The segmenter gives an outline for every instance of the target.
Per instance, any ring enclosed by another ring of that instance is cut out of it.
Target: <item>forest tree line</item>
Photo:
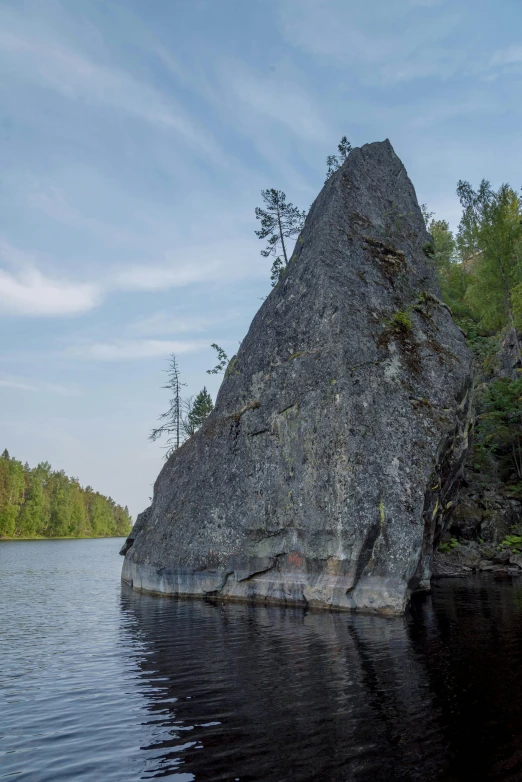
[[[0,457],[0,537],[19,538],[44,537],[87,537],[126,536],[130,531],[132,522],[128,509],[119,505],[111,498],[94,491],[90,486],[82,488],[77,478],[68,478],[63,471],[55,471],[47,461],[33,468],[12,457],[6,449]]]

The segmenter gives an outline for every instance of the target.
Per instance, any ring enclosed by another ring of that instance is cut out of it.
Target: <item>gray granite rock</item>
[[[509,563],[516,566],[521,569],[522,569],[522,555],[518,554],[511,554],[509,559]]]
[[[126,551],[122,577],[136,589],[169,594],[260,600],[386,613],[403,613],[412,590],[429,585],[434,541],[444,529],[467,445],[470,412],[471,358],[462,335],[441,299],[430,254],[430,242],[413,186],[388,140],[353,150],[342,167],[328,180],[311,209],[286,274],[263,304],[229,366],[212,413],[199,431],[169,458],[156,481],[152,506],[142,517]]]

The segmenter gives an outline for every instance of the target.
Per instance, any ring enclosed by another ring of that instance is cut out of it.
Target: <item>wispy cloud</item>
[[[321,116],[319,108],[304,86],[280,73],[275,73],[271,76],[264,76],[250,69],[241,62],[229,62],[223,69],[222,77],[224,86],[231,100],[238,104],[237,116],[240,117],[246,106],[256,116],[284,126],[287,131],[308,141],[327,141],[331,135]]]
[[[495,52],[491,59],[490,64],[492,67],[522,64],[522,44],[515,44],[503,49]]]
[[[128,340],[122,339],[104,343],[93,343],[74,346],[67,349],[66,353],[71,356],[101,361],[114,361],[144,359],[168,356],[172,353],[181,354],[189,353],[208,348],[208,340],[181,341],[177,340]]]
[[[130,330],[135,334],[146,335],[164,335],[195,333],[199,333],[204,332],[211,327],[226,320],[231,320],[235,313],[229,313],[224,316],[187,315],[178,317],[166,312],[158,312],[151,316],[137,321],[130,326]]]
[[[224,242],[209,246],[186,247],[178,252],[184,259],[179,261],[169,252],[162,263],[152,261],[106,269],[98,272],[96,281],[71,281],[56,272],[50,274],[41,270],[42,262],[36,255],[22,251],[0,238],[0,262],[5,268],[0,267],[0,315],[35,316],[61,316],[80,315],[102,304],[110,293],[116,291],[133,291],[154,292],[195,285],[202,285],[229,279],[235,280],[265,276],[267,269],[257,262],[249,263],[249,257],[256,257],[252,251],[253,242],[245,241]]]
[[[80,393],[78,389],[57,384],[37,381],[23,377],[0,375],[0,388],[5,388],[18,391],[23,391],[41,393],[57,394],[61,396],[79,396]]]
[[[266,276],[267,270],[258,261],[259,250],[254,239],[238,238],[230,241],[221,241],[217,239],[210,244],[202,245],[186,245],[175,252],[171,250],[165,252],[163,262],[145,262],[114,270],[108,278],[108,286],[122,290],[161,291],[196,284],[203,284],[231,279],[236,280]]]
[[[113,278],[112,283],[114,287],[126,290],[159,291],[172,288],[181,287],[191,284],[204,282],[219,277],[223,271],[223,265],[218,260],[191,265],[180,265],[168,262],[163,265],[135,265],[116,273]]]
[[[0,269],[0,314],[11,315],[40,316],[60,316],[75,315],[89,311],[99,304],[101,296],[100,291],[96,285],[81,283],[72,283],[47,277],[37,269],[24,269],[14,274]]]

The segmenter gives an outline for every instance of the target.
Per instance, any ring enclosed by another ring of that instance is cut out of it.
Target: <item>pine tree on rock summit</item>
[[[292,204],[286,202],[285,192],[274,189],[261,190],[265,208],[255,207],[256,219],[261,220],[261,229],[255,232],[260,239],[268,238],[267,246],[261,252],[262,257],[276,256],[272,266],[271,274],[272,286],[276,285],[289,262],[285,240],[294,238],[301,232],[307,212],[300,210]],[[277,254],[280,248],[284,257]]]
[[[343,136],[338,146],[339,155],[329,155],[326,160],[327,170],[325,182],[342,166],[352,149],[352,147],[346,136]]]

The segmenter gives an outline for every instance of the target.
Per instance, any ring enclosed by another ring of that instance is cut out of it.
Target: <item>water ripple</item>
[[[174,780],[370,780],[374,782],[430,780],[522,780],[522,585],[486,577],[440,582],[430,597],[416,601],[408,618],[390,620],[360,616],[308,612],[298,609],[163,599],[140,595],[120,586],[119,540],[0,542],[0,779],[14,778],[33,782],[139,780],[168,777]]]

